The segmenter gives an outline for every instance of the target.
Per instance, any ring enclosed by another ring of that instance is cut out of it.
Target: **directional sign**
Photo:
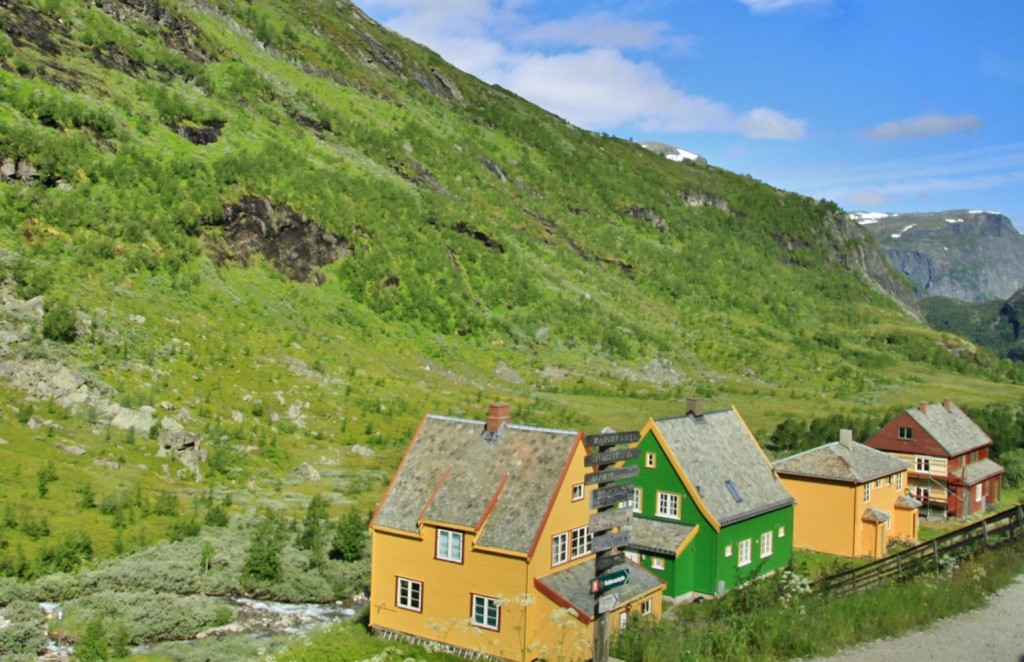
[[[639,466],[635,465],[619,467],[585,474],[584,479],[584,483],[588,485],[613,482],[626,479],[633,478],[639,475]]]
[[[632,444],[640,440],[640,434],[637,430],[630,432],[610,433],[586,435],[584,442],[585,447],[597,447]]]
[[[626,483],[624,484],[616,484],[595,489],[591,492],[590,505],[591,509],[597,509],[607,507],[632,498],[634,491],[633,483]]]
[[[625,554],[622,552],[617,552],[613,553],[606,553],[597,555],[595,559],[595,573],[599,575],[609,569],[621,563],[625,562],[626,558]]]
[[[597,594],[615,587],[628,583],[629,577],[629,569],[623,569],[621,570],[597,577],[591,580],[591,592]]]
[[[589,529],[592,534],[596,534],[614,528],[627,526],[632,520],[632,510],[628,508],[613,508],[592,514],[589,521]]]
[[[594,536],[592,540],[592,548],[594,552],[602,552],[610,550],[617,547],[622,547],[629,543],[629,535],[628,531],[620,531],[616,533],[607,533],[602,535]]]
[[[613,450],[601,453],[596,453],[585,456],[584,461],[585,466],[596,466],[609,464],[613,464],[620,461],[634,459],[639,457],[639,449],[635,448]]]
[[[616,594],[612,593],[604,596],[600,596],[598,600],[597,609],[598,614],[606,613],[614,609],[618,601]]]

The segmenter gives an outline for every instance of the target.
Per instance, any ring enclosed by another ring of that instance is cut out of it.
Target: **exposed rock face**
[[[955,210],[934,213],[877,215],[859,214],[853,215],[875,238],[894,267],[912,281],[918,296],[940,296],[974,302],[1008,298],[1024,286],[1024,238],[1013,226],[1009,218],[994,212]]]
[[[352,253],[349,243],[344,239],[310,221],[287,205],[275,205],[265,198],[250,195],[236,203],[225,206],[222,218],[214,222],[225,227],[224,240],[213,247],[221,261],[232,259],[247,264],[250,255],[261,254],[280,271],[293,280],[321,284],[326,279],[318,267],[332,263]]]

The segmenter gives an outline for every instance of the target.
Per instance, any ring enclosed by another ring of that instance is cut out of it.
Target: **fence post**
[[[985,544],[987,548],[991,546],[989,538],[988,525],[988,519],[982,521],[982,525]]]
[[[933,554],[936,566],[936,570],[940,568],[939,548],[937,539],[932,541]]]

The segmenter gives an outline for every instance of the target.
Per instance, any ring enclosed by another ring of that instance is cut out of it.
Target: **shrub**
[[[45,646],[47,642],[44,634],[45,630],[44,626],[45,616],[43,610],[36,604],[29,602],[12,602],[0,612],[4,619],[11,621],[6,627],[0,628],[0,659],[6,660],[21,659],[35,659]]]
[[[57,342],[72,343],[77,339],[77,319],[75,310],[65,301],[58,299],[51,304],[47,306],[42,319],[42,331],[45,338]]]

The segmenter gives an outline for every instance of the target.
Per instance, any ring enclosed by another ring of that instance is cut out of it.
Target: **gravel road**
[[[992,596],[984,607],[958,616],[939,621],[927,629],[892,639],[880,640],[845,649],[830,658],[820,658],[815,662],[879,662],[885,660],[902,660],[906,661],[927,660],[942,662],[1024,662],[1024,575],[1013,583]]]

